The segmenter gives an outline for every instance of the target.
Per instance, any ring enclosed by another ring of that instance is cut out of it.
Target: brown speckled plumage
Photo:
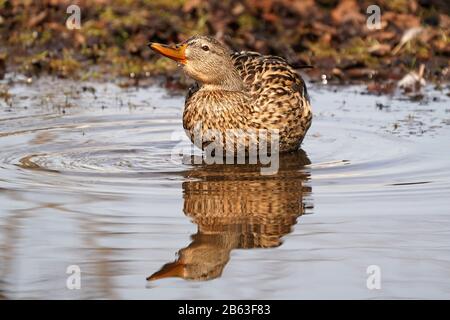
[[[197,80],[197,84],[190,89],[186,97],[185,107],[183,117],[183,124],[193,142],[199,147],[204,148],[212,141],[217,141],[217,135],[212,135],[206,131],[212,129],[220,133],[221,145],[225,145],[227,136],[232,136],[238,144],[243,145],[247,151],[250,144],[259,142],[258,130],[279,130],[279,152],[288,152],[298,149],[312,121],[312,114],[309,99],[304,81],[301,77],[285,59],[279,57],[263,55],[253,52],[230,53],[228,49],[213,38],[202,36],[196,36],[180,45],[186,47],[186,58],[183,62],[186,74]],[[202,139],[196,141],[193,137],[198,137],[201,131]],[[198,48],[208,48],[206,53]],[[231,133],[227,129],[235,129]],[[242,140],[242,132],[246,136]]]

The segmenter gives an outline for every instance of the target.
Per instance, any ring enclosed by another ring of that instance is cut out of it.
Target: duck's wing
[[[235,66],[239,72],[247,88],[253,99],[254,113],[253,121],[255,126],[259,124],[269,128],[275,128],[281,131],[282,143],[289,145],[302,140],[311,123],[312,115],[309,98],[305,83],[301,77],[289,63],[285,59],[276,56],[264,55],[254,52],[244,52],[234,53],[231,56]]]
[[[252,95],[260,95],[266,93],[270,93],[278,95],[289,95],[293,93],[299,94],[309,102],[309,98],[305,84],[302,78],[288,62],[283,58],[277,56],[267,55],[262,55],[256,52],[245,51],[236,52],[231,55],[234,65],[239,72],[245,84]],[[282,92],[286,90],[289,92]]]

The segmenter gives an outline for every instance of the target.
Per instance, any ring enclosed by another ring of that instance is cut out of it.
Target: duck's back
[[[275,128],[280,130],[280,151],[289,151],[297,149],[311,124],[312,114],[307,90],[303,79],[285,59],[274,56],[262,55],[258,53],[242,51],[238,52],[232,54],[233,63],[243,79],[248,91],[252,96],[254,101],[254,116],[252,120],[257,127],[264,128]]]

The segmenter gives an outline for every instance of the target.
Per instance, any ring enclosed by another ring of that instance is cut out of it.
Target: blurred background
[[[20,71],[30,76],[42,73],[50,73],[61,77],[98,78],[132,77],[135,83],[159,75],[166,75],[167,84],[184,84],[179,72],[175,73],[176,65],[172,62],[155,55],[145,45],[150,41],[169,43],[180,42],[195,34],[204,34],[215,36],[235,50],[251,50],[285,57],[294,65],[313,65],[313,69],[305,70],[313,81],[320,81],[325,73],[328,81],[343,82],[368,81],[387,82],[399,80],[409,71],[418,69],[420,64],[424,64],[426,78],[437,82],[450,79],[448,73],[450,50],[450,3],[445,0],[398,0],[386,1],[324,0],[247,0],[243,1],[225,0],[202,1],[198,0],[177,0],[173,1],[153,0],[132,1],[128,0],[92,0],[88,1],[50,0],[35,1],[27,0],[0,0],[0,78],[5,72]],[[70,14],[65,11],[73,3],[81,8],[81,28],[72,30],[65,26]],[[381,14],[380,28],[374,29],[367,28],[367,8],[374,4],[379,6]],[[378,92],[389,91],[389,85],[377,85],[369,86],[369,90]]]

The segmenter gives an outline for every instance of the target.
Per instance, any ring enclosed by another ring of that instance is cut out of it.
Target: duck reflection
[[[280,167],[276,175],[260,175],[260,165],[200,165],[185,173],[186,180],[183,184],[184,212],[198,227],[197,233],[192,236],[192,241],[187,247],[180,250],[176,261],[166,264],[158,271],[146,279],[154,280],[170,277],[179,277],[191,280],[208,280],[220,277],[233,249],[272,248],[281,245],[283,236],[290,232],[298,217],[304,213],[305,205],[303,199],[305,195],[311,192],[311,188],[304,185],[309,178],[309,173],[303,169],[310,162],[304,150],[280,155]]]

